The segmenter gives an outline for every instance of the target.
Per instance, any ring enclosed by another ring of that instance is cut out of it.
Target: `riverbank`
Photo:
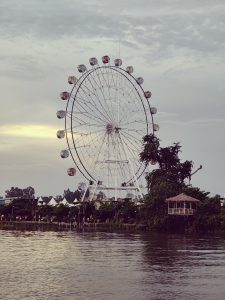
[[[84,223],[80,224],[61,222],[49,222],[29,221],[0,221],[0,230],[19,230],[24,231],[28,230],[33,231],[74,231],[83,229],[90,230],[115,230],[138,231],[145,231],[149,228],[144,224],[136,224],[114,223]]]

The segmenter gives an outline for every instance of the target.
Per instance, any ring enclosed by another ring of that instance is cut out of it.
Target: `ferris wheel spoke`
[[[134,146],[127,141],[129,140],[124,140],[124,142],[129,150],[131,152],[133,157],[137,157],[137,156],[139,153],[138,149],[134,147],[132,147]]]
[[[122,184],[122,180],[121,180],[123,177],[126,182],[127,173],[126,175],[125,171],[127,168],[128,163],[129,163],[126,159],[122,150],[121,143],[119,138],[112,137],[112,140],[114,140],[113,145],[114,143],[114,151],[116,151],[118,155],[117,154],[118,166],[118,172],[120,176],[120,177],[118,176],[121,182],[119,183]]]
[[[127,126],[127,125],[139,123],[137,120],[133,120],[135,121],[130,121],[126,123],[121,123],[121,126]],[[140,122],[140,124],[143,124],[143,122]]]
[[[123,130],[125,130],[137,133],[139,134],[140,133],[144,134],[147,132],[145,130],[141,129],[135,129],[123,128]]]
[[[97,162],[101,153],[102,148],[104,145],[104,144],[107,134],[105,133],[101,143],[99,143],[99,147],[97,153],[96,151],[97,155],[97,158],[95,155],[95,158],[91,164],[90,163],[90,168],[92,171],[93,173],[96,165],[96,161]]]
[[[127,136],[127,139],[129,137],[133,140],[139,144],[141,144],[141,142],[140,138],[138,138],[132,134],[124,131],[122,133]]]
[[[74,127],[79,125],[80,126],[88,124],[88,122],[82,119],[82,117],[83,113],[79,112],[78,114],[77,112],[72,114],[71,115],[71,119],[75,125],[76,126],[72,126]],[[100,127],[100,124],[99,125]]]
[[[97,118],[103,122],[107,122],[107,124],[110,120],[110,117],[102,112],[97,106],[91,103],[90,102],[90,107],[88,107],[89,109],[92,113],[95,112],[96,112],[96,118]]]
[[[125,132],[132,133],[142,137],[146,135],[146,133],[147,135],[146,130],[140,129],[135,129],[123,128],[123,130],[121,131]]]
[[[85,94],[86,95],[90,97],[91,101],[91,103],[89,100],[89,103],[91,106],[90,110],[93,111],[93,109],[99,113],[99,117],[105,119],[107,123],[108,121],[109,123],[110,117],[106,111],[105,110],[105,115],[102,111],[101,112],[98,108],[96,104],[96,100],[95,102],[94,100],[90,95],[90,94],[87,95],[83,88],[81,88],[82,90]],[[83,103],[88,106],[88,102],[84,101]],[[96,97],[94,98],[98,98],[96,94],[93,93],[93,95]],[[88,88],[86,87],[88,86],[84,85],[85,88]]]
[[[76,123],[80,125],[83,125],[90,124],[89,121],[90,120],[97,123],[92,123],[96,125],[95,126],[101,127],[105,127],[105,123],[104,125],[101,120],[98,119],[87,113],[83,112],[82,114],[83,120],[79,118],[75,115],[74,114],[73,119],[74,123]]]
[[[97,77],[100,85],[100,89],[104,95],[105,104],[106,110],[110,113],[111,119],[111,121],[113,121],[115,117],[113,113],[113,109],[110,109],[110,102],[112,105],[112,100],[110,95],[110,91],[111,89],[109,85],[105,79],[105,77],[101,69],[102,68],[98,68],[100,69],[100,74],[98,71],[97,73]],[[106,86],[107,88],[108,93],[107,94],[109,95],[105,95],[103,87]],[[106,85],[104,85],[103,81],[106,83]],[[103,79],[103,80],[104,81],[100,80]]]
[[[91,146],[89,143],[89,145],[87,144],[88,145],[83,145],[75,147],[78,149],[79,148],[87,148]],[[73,149],[75,149],[74,147]]]
[[[84,144],[86,143],[91,144],[92,144],[92,147],[95,141],[98,141],[102,135],[102,132],[96,131],[97,132],[93,132],[86,135],[81,136],[81,139],[78,140],[77,138],[76,142]],[[85,141],[84,139],[85,137]]]
[[[93,115],[93,111],[94,111],[96,115],[94,116],[97,118],[101,120],[102,119],[106,121],[107,123],[108,121],[108,116],[104,115],[97,107],[96,105],[92,104],[93,103],[89,101],[85,101],[85,99],[81,98],[83,99],[78,101],[80,102],[78,102],[81,106],[81,103],[84,110],[84,106],[87,113],[92,113]]]
[[[143,102],[142,102],[141,98],[137,97],[137,93],[136,95],[135,90],[132,89],[129,93],[129,98],[128,102],[130,107],[129,113],[131,111],[144,111],[145,108]],[[120,122],[125,118],[126,118],[127,115],[129,120],[130,119],[130,115],[127,114],[127,110],[125,110],[123,115],[121,115]],[[136,115],[132,114],[133,117]],[[125,84],[128,84],[126,81]],[[138,99],[139,98],[139,101],[137,101]],[[141,101],[141,103],[140,103],[140,99]],[[139,108],[142,107],[142,109]],[[142,106],[141,104],[142,103]]]
[[[142,164],[141,163],[137,161],[137,153],[133,151],[133,148],[132,150],[126,142],[125,143],[125,144],[127,148],[128,156],[130,157],[130,161],[131,161],[136,171],[136,175],[142,168]]]
[[[119,135],[123,149],[127,159],[129,162],[129,168],[132,175],[132,178],[135,177],[135,173],[133,164],[132,163],[128,154],[128,152],[126,148],[125,148],[126,146],[124,142],[123,143],[123,139],[121,135]]]
[[[70,127],[66,130],[70,130],[74,128],[78,128],[88,126],[92,126],[92,128],[98,127],[96,128],[102,128],[102,129],[106,126],[104,126],[100,123],[92,123],[88,122],[88,118],[87,121],[81,119],[74,116],[73,115],[72,121],[73,119],[73,122]],[[98,120],[91,120],[96,122]]]
[[[122,124],[125,122],[127,122],[124,124],[129,123],[133,123],[135,121],[136,123],[136,118],[138,117],[129,110],[125,108],[124,108],[121,113],[121,114],[120,118],[119,123]],[[135,120],[133,121],[130,120]]]
[[[122,125],[124,129],[125,127],[123,126],[126,126],[130,128],[131,128],[138,126],[142,126],[140,127],[144,128],[143,125],[144,124],[145,126],[146,122],[145,124],[142,120],[139,121],[138,119],[133,119],[135,120],[131,121],[132,117],[128,119],[126,120],[122,120],[124,121],[120,123],[121,127]],[[130,125],[133,124],[132,126]],[[133,117],[134,118],[134,115]]]
[[[129,109],[128,110],[129,104],[129,90],[127,89],[126,88],[124,84],[124,79],[122,79],[121,82],[119,82],[117,86],[116,97],[117,104],[119,112],[118,117],[118,123],[120,123],[122,118],[128,113]],[[120,101],[120,99],[123,99],[127,101]]]
[[[130,121],[131,123],[131,120],[135,120],[139,118],[139,116],[136,112],[135,114],[132,108],[129,109],[129,110],[125,107],[122,111],[119,122],[121,123],[125,121],[124,120]]]
[[[79,134],[81,136],[89,136],[93,134],[95,134],[101,132],[102,134],[102,130],[95,130],[97,131],[93,131],[89,133],[82,132],[76,131],[72,131],[74,135],[75,134]]]
[[[130,152],[132,152],[132,156],[136,158],[136,162],[137,161],[137,157],[139,157],[139,151],[137,151],[137,149],[132,146],[134,145],[131,145],[128,141],[124,141],[125,145],[126,143],[127,149],[129,149]],[[136,163],[139,164],[139,161]]]
[[[121,178],[124,178],[125,182],[126,181],[128,180],[127,175],[128,173],[129,175],[129,161],[127,159],[126,155],[124,155],[123,146],[119,137],[117,137],[118,141],[118,155],[122,162],[124,160],[127,162],[123,163],[119,163],[119,171],[121,175]],[[122,185],[122,182],[121,183]]]
[[[136,141],[135,141],[130,137],[121,132],[121,134],[125,140],[127,140],[129,143],[138,153],[139,155],[140,149],[140,143]]]
[[[109,69],[107,68],[105,68],[106,74],[106,79],[104,75],[103,76],[107,85],[108,89],[109,97],[109,101],[111,98],[111,89],[110,82],[108,74]],[[102,69],[101,70],[102,72]]]
[[[105,126],[104,125],[100,125],[96,123],[85,123],[81,124],[81,123],[77,125],[72,127],[73,128],[81,127],[84,126],[99,127],[105,128]]]
[[[114,120],[118,122],[118,115],[117,116],[116,113],[113,108],[113,104],[118,106],[119,106],[118,103],[118,86],[119,84],[116,85],[115,80],[117,80],[118,76],[118,72],[117,71],[115,76],[113,76],[113,69],[109,68],[108,70],[108,74],[110,74],[112,87],[114,88],[113,91],[114,89],[114,93],[115,94],[111,95],[111,102],[110,100],[111,105],[111,109],[113,114]],[[118,110],[117,109],[117,114],[118,114]],[[115,71],[114,72],[115,74]],[[110,86],[110,83],[109,84]]]
[[[83,111],[82,112],[83,116],[87,116],[86,117],[91,119],[100,124],[101,126],[103,123],[102,119],[98,118],[97,116],[92,113],[87,111],[84,106],[80,103],[77,103],[77,105],[79,105],[82,109]]]
[[[103,71],[102,68],[97,69],[100,70],[101,75],[101,77],[99,76],[98,79],[99,77],[100,82],[101,86],[104,86],[102,81],[100,80],[102,79],[100,79],[102,77],[106,85],[108,92],[108,99],[110,99],[110,91],[109,93],[110,89],[109,82],[108,83],[106,79]]]
[[[82,140],[82,145],[88,144],[87,143],[91,145],[90,149],[88,152],[86,148],[85,151],[86,149],[85,153],[87,154],[84,154],[83,151],[79,157],[79,160],[83,160],[89,167],[89,172],[93,172],[92,168],[89,166],[91,166],[91,162],[95,160],[96,158],[96,154],[97,153],[93,152],[93,140],[99,141],[97,145],[99,145],[101,141],[102,143],[102,137],[101,139],[102,134],[99,134],[94,137],[84,140]],[[76,149],[80,147],[81,146],[81,142],[77,143]]]
[[[99,78],[97,71],[96,72],[97,77],[98,79],[98,83],[93,76],[88,77],[88,79],[93,89],[94,88],[96,91],[96,93],[99,89],[99,91],[101,95],[100,97],[98,92],[97,95],[98,93],[98,95],[97,99],[99,104],[105,113],[106,113],[112,123],[112,116],[108,107],[107,106],[107,99],[104,93],[102,86],[102,84]],[[106,104],[106,107],[102,105],[104,104],[102,103]],[[103,101],[100,101],[101,97]],[[97,87],[94,87],[95,86]]]

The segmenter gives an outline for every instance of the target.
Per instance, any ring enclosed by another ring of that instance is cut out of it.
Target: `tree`
[[[114,203],[110,202],[111,203],[103,203],[100,207],[97,213],[98,217],[100,221],[101,222],[105,222],[107,220],[113,219],[116,213],[116,211]]]
[[[6,198],[14,198],[14,197],[26,199],[34,199],[35,197],[35,191],[33,187],[29,186],[29,187],[23,189],[16,187],[11,187],[11,189],[5,191],[5,194]]]
[[[63,200],[63,197],[60,195],[56,195],[56,196],[55,198],[58,202]]]
[[[133,221],[136,217],[137,212],[137,208],[135,204],[129,199],[124,199],[124,202],[120,203],[119,207],[117,207],[117,214],[120,219],[122,219],[123,222]]]
[[[202,202],[207,199],[208,199],[208,195],[211,193],[203,191],[202,191],[198,188],[197,187],[193,187],[190,185],[186,185],[182,190],[182,192],[188,195],[201,201]]]
[[[77,189],[74,193],[74,199],[81,200],[82,191]]]
[[[56,218],[57,221],[66,221],[69,216],[69,211],[70,211],[69,207],[68,207],[64,205],[60,205],[53,208],[53,214]]]
[[[21,196],[25,199],[34,199],[35,197],[35,191],[33,187],[30,186],[22,190],[23,192],[23,196]]]
[[[158,151],[160,143],[158,138],[152,134],[150,134],[143,137],[143,143],[144,149],[140,154],[140,160],[145,162],[147,165],[150,161],[154,162],[158,161]]]
[[[144,149],[140,154],[140,160],[147,164],[153,162],[157,162],[159,167],[158,169],[154,170],[147,175],[147,181],[149,190],[151,190],[154,185],[163,181],[165,181],[171,184],[176,186],[176,188],[180,188],[184,186],[185,179],[189,179],[191,177],[191,173],[193,165],[192,161],[186,161],[182,163],[179,158],[179,154],[181,151],[181,146],[179,143],[175,143],[171,146],[167,147],[160,147],[159,140],[153,134],[149,134],[143,138]]]
[[[218,195],[213,196],[215,197],[208,197],[203,200],[200,204],[193,223],[192,228],[193,231],[203,231],[205,232],[210,230],[211,231],[218,230],[216,229],[221,229],[224,225],[224,220],[223,211],[221,210],[220,201],[220,196]]]
[[[143,137],[143,150],[140,155],[140,160],[147,164],[154,162],[154,163],[158,162],[158,168],[151,171],[146,177],[148,189],[148,193],[145,197],[144,201],[144,205],[141,209],[140,213],[142,217],[148,220],[149,225],[155,228],[161,229],[165,229],[168,219],[167,211],[165,201],[166,198],[177,195],[181,193],[185,193],[200,200],[203,200],[207,197],[208,193],[200,191],[199,189],[191,187],[185,180],[190,180],[192,173],[193,162],[188,160],[181,162],[179,155],[181,151],[181,146],[179,143],[175,143],[171,146],[165,147],[161,147],[158,139],[152,134]]]
[[[26,217],[26,220],[30,220],[33,219],[35,214],[36,200],[32,199],[28,199],[16,198],[18,199],[13,199],[13,201],[8,205],[3,207],[5,208],[1,211],[6,217],[7,218],[14,219],[17,217]]]
[[[21,197],[23,196],[23,190],[17,187],[11,187],[10,189],[5,191],[5,196],[6,198]]]
[[[101,200],[100,201],[104,199],[106,197],[104,193],[105,192],[99,191],[99,193],[97,195],[97,200]]]
[[[53,212],[54,208],[51,206],[47,205],[43,205],[43,206],[38,207],[37,215],[38,215],[40,219],[45,218],[47,220],[51,220],[49,219],[53,216]]]
[[[73,202],[75,198],[74,195],[74,194],[69,188],[66,190],[64,190],[63,197],[65,197],[68,202]]]

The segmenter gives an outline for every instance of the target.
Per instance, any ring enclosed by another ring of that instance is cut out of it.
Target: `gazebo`
[[[201,202],[200,201],[200,200],[194,198],[183,193],[180,194],[174,197],[167,198],[165,201],[168,205],[168,214],[171,215],[193,215],[195,212],[197,208],[197,203]]]

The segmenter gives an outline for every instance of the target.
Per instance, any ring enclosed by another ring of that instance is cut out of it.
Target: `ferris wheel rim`
[[[65,117],[64,125],[65,127],[66,142],[67,142],[68,149],[75,165],[84,177],[88,180],[90,179],[84,174],[84,173],[79,166],[73,156],[69,142],[68,136],[67,125],[67,118]],[[83,73],[78,80],[79,81],[76,81],[70,93],[70,98],[73,91],[78,83],[84,76],[87,72],[85,73]],[[68,99],[66,106],[66,115],[67,115],[69,103],[69,101]]]
[[[77,150],[76,143],[74,139],[72,121],[72,115],[77,95],[84,81],[93,73],[100,69],[100,70],[105,69],[110,69],[117,72],[121,75],[127,80],[128,80],[135,90],[139,97],[139,101],[141,100],[142,105],[145,116],[145,122],[147,130],[147,135],[149,131],[149,127],[146,109],[144,104],[143,103],[143,99],[139,92],[137,88],[134,84],[126,74],[127,74],[125,70],[123,68],[112,66],[108,65],[110,66],[99,66],[92,69],[88,70],[83,74],[82,75],[74,85],[71,91],[70,96],[70,98],[75,88],[77,88],[75,95],[72,98],[72,107],[71,114],[70,127],[74,149],[77,157],[82,167],[82,169],[76,161],[72,152],[68,137],[67,120],[67,118],[65,118],[65,127],[67,143],[70,153],[75,164],[84,177],[89,180],[92,179],[95,181],[97,181],[87,169],[87,168],[83,163],[82,158],[81,160],[80,155]],[[150,107],[149,101],[147,101],[147,106],[148,104],[150,115],[151,113],[152,125],[153,123],[153,116],[151,112]],[[143,164],[140,164],[138,170],[136,170],[135,175],[137,175],[140,170],[143,166]],[[67,103],[66,110],[66,114],[68,115],[69,100]],[[138,178],[142,175],[146,168],[145,164],[143,171],[139,174]],[[135,77],[130,74],[128,75],[135,81]],[[143,88],[139,85],[138,85],[141,89],[143,93],[145,93],[144,92]],[[128,182],[132,181],[132,177]],[[153,129],[153,133],[154,135],[154,131]],[[83,171],[84,168],[84,173]]]
[[[142,98],[137,89],[130,79],[117,69],[124,71],[122,72],[126,72],[124,69],[120,68],[115,68],[111,66],[99,66],[95,68],[90,70],[87,74],[87,72],[84,74],[87,76],[84,76],[79,84],[78,88],[77,86],[76,94],[74,95],[72,108],[71,115],[72,115],[73,110],[76,99],[75,99],[83,83],[88,77],[91,74],[100,69],[111,69],[118,72],[126,78],[132,85],[138,94],[140,100],[141,100],[143,108],[145,114],[147,129],[147,135],[148,133],[148,128],[147,115],[143,102]],[[88,175],[95,181],[97,181],[96,178],[93,177],[84,165],[82,160],[77,150],[76,144],[74,138],[72,127],[72,121],[71,123],[71,131],[74,148],[76,152],[76,154],[82,166]],[[138,173],[142,166],[142,164],[141,163],[138,169],[135,173],[135,175],[138,174]],[[142,175],[146,168],[146,165],[145,167],[141,173],[138,177],[138,178]],[[129,180],[127,181],[128,183],[132,180],[134,176]],[[133,76],[131,77],[134,79],[135,79]]]

